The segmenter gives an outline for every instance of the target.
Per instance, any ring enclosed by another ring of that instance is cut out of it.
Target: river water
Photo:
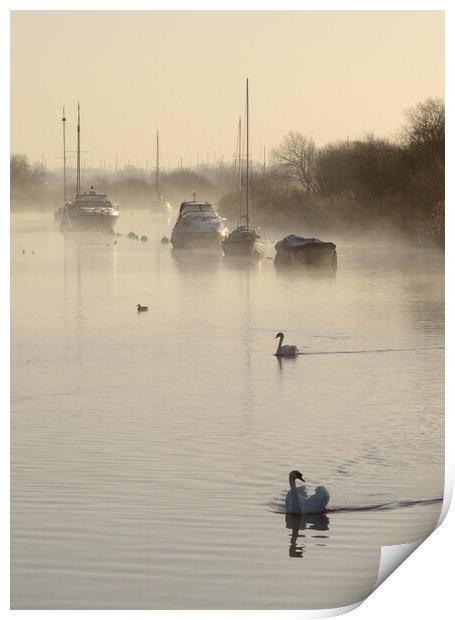
[[[368,596],[376,580],[381,546],[414,541],[430,533],[438,519],[443,491],[444,457],[443,378],[443,286],[442,255],[394,242],[331,239],[338,244],[337,277],[317,277],[302,273],[276,272],[271,242],[262,262],[245,265],[215,256],[176,253],[158,241],[171,223],[138,212],[122,214],[117,227],[123,237],[71,239],[56,232],[48,215],[24,215],[12,217],[12,447],[12,607],[18,609],[74,609],[252,608],[303,609],[349,605]],[[284,498],[291,469],[301,469],[309,491],[323,483],[331,494],[328,515],[294,521],[284,515]],[[280,362],[274,355],[277,331],[285,332],[285,342],[298,345],[306,355]],[[147,244],[125,238],[129,230],[150,236]],[[149,312],[137,314],[137,303],[149,306]]]

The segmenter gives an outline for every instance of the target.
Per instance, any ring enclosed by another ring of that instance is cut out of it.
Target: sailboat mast
[[[155,179],[155,183],[157,196],[161,195],[160,194],[159,183],[159,130],[157,130],[156,143],[156,160]]]
[[[238,225],[242,224],[241,223],[242,213],[242,140],[241,116],[239,118],[238,135],[238,158],[239,180],[239,214]]]
[[[63,140],[63,186],[64,206],[66,203],[66,186],[67,182],[66,175],[66,137],[65,126],[66,122],[65,111],[65,106],[63,106],[62,115]]]
[[[78,109],[77,132],[77,170],[76,191],[76,197],[80,195],[80,105],[78,101]]]
[[[249,98],[248,77],[246,83],[246,224],[248,230],[249,228]]]

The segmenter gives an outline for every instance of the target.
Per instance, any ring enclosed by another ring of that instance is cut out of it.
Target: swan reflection
[[[288,364],[295,364],[298,358],[297,356],[291,357],[285,357],[277,356],[274,354],[277,360],[278,366],[278,368],[281,374],[283,371],[283,365]]]
[[[306,514],[299,515],[293,514],[286,514],[285,520],[286,524],[286,528],[292,530],[290,537],[289,557],[302,557],[307,545],[304,540],[297,540],[308,538],[307,534],[298,532],[306,530],[329,531],[329,517],[325,514],[314,514],[316,515]],[[310,538],[328,539],[329,535],[318,535],[310,534]],[[324,546],[324,543],[318,542],[319,546]]]

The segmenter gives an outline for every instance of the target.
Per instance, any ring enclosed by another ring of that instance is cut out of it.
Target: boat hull
[[[68,210],[66,213],[60,216],[60,222],[59,226],[61,231],[89,231],[112,232],[115,227],[119,217],[119,215],[114,213],[95,213],[73,212]]]
[[[324,242],[313,238],[305,239],[294,235],[290,235],[275,245],[276,253],[274,262],[277,267],[303,267],[315,269],[320,269],[336,271],[337,267],[337,258],[336,245],[331,242]]]
[[[240,257],[244,256],[249,257],[260,257],[262,254],[260,245],[256,239],[247,239],[236,241],[229,241],[229,239],[225,239],[222,243],[222,248],[223,252],[226,257]]]
[[[239,257],[243,256],[248,257],[259,257],[261,253],[260,249],[262,244],[257,229],[251,228],[244,226],[239,226],[234,230],[223,240],[222,247],[225,256],[232,256]]]

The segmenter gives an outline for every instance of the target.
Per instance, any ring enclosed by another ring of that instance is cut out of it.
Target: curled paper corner
[[[416,542],[406,543],[397,545],[383,546],[381,548],[381,553],[377,580],[373,589],[374,590],[380,586],[420,545],[426,538],[423,538]]]
[[[343,615],[348,613],[360,606],[363,601],[363,599],[353,604],[347,606],[325,610],[326,614],[317,617],[333,617]]]
[[[397,545],[385,546],[381,546],[381,553],[377,579],[373,590],[377,589],[422,543],[441,525],[447,515],[451,503],[453,490],[453,481],[451,475],[447,475],[447,471],[442,506],[438,521],[434,529],[426,536],[415,542],[405,543]]]
[[[374,592],[417,548],[425,541],[427,536],[415,542],[386,546],[381,546],[381,553],[377,579],[370,593]],[[341,608],[323,611],[328,613],[324,616],[311,616],[314,617],[325,617],[341,615],[349,612],[361,605],[365,599],[364,599],[352,605]]]
[[[296,616],[299,620],[303,618],[306,620],[314,620],[322,618],[328,618],[338,616],[349,613],[358,607],[362,604],[363,600],[361,600],[353,604],[341,607],[335,608],[320,609],[308,610],[300,610]]]
[[[453,476],[451,470],[450,472],[447,467],[446,472],[446,476],[444,492],[443,498],[443,502],[440,515],[436,527],[437,528],[441,525],[447,515],[449,508],[451,504],[453,492]]]

